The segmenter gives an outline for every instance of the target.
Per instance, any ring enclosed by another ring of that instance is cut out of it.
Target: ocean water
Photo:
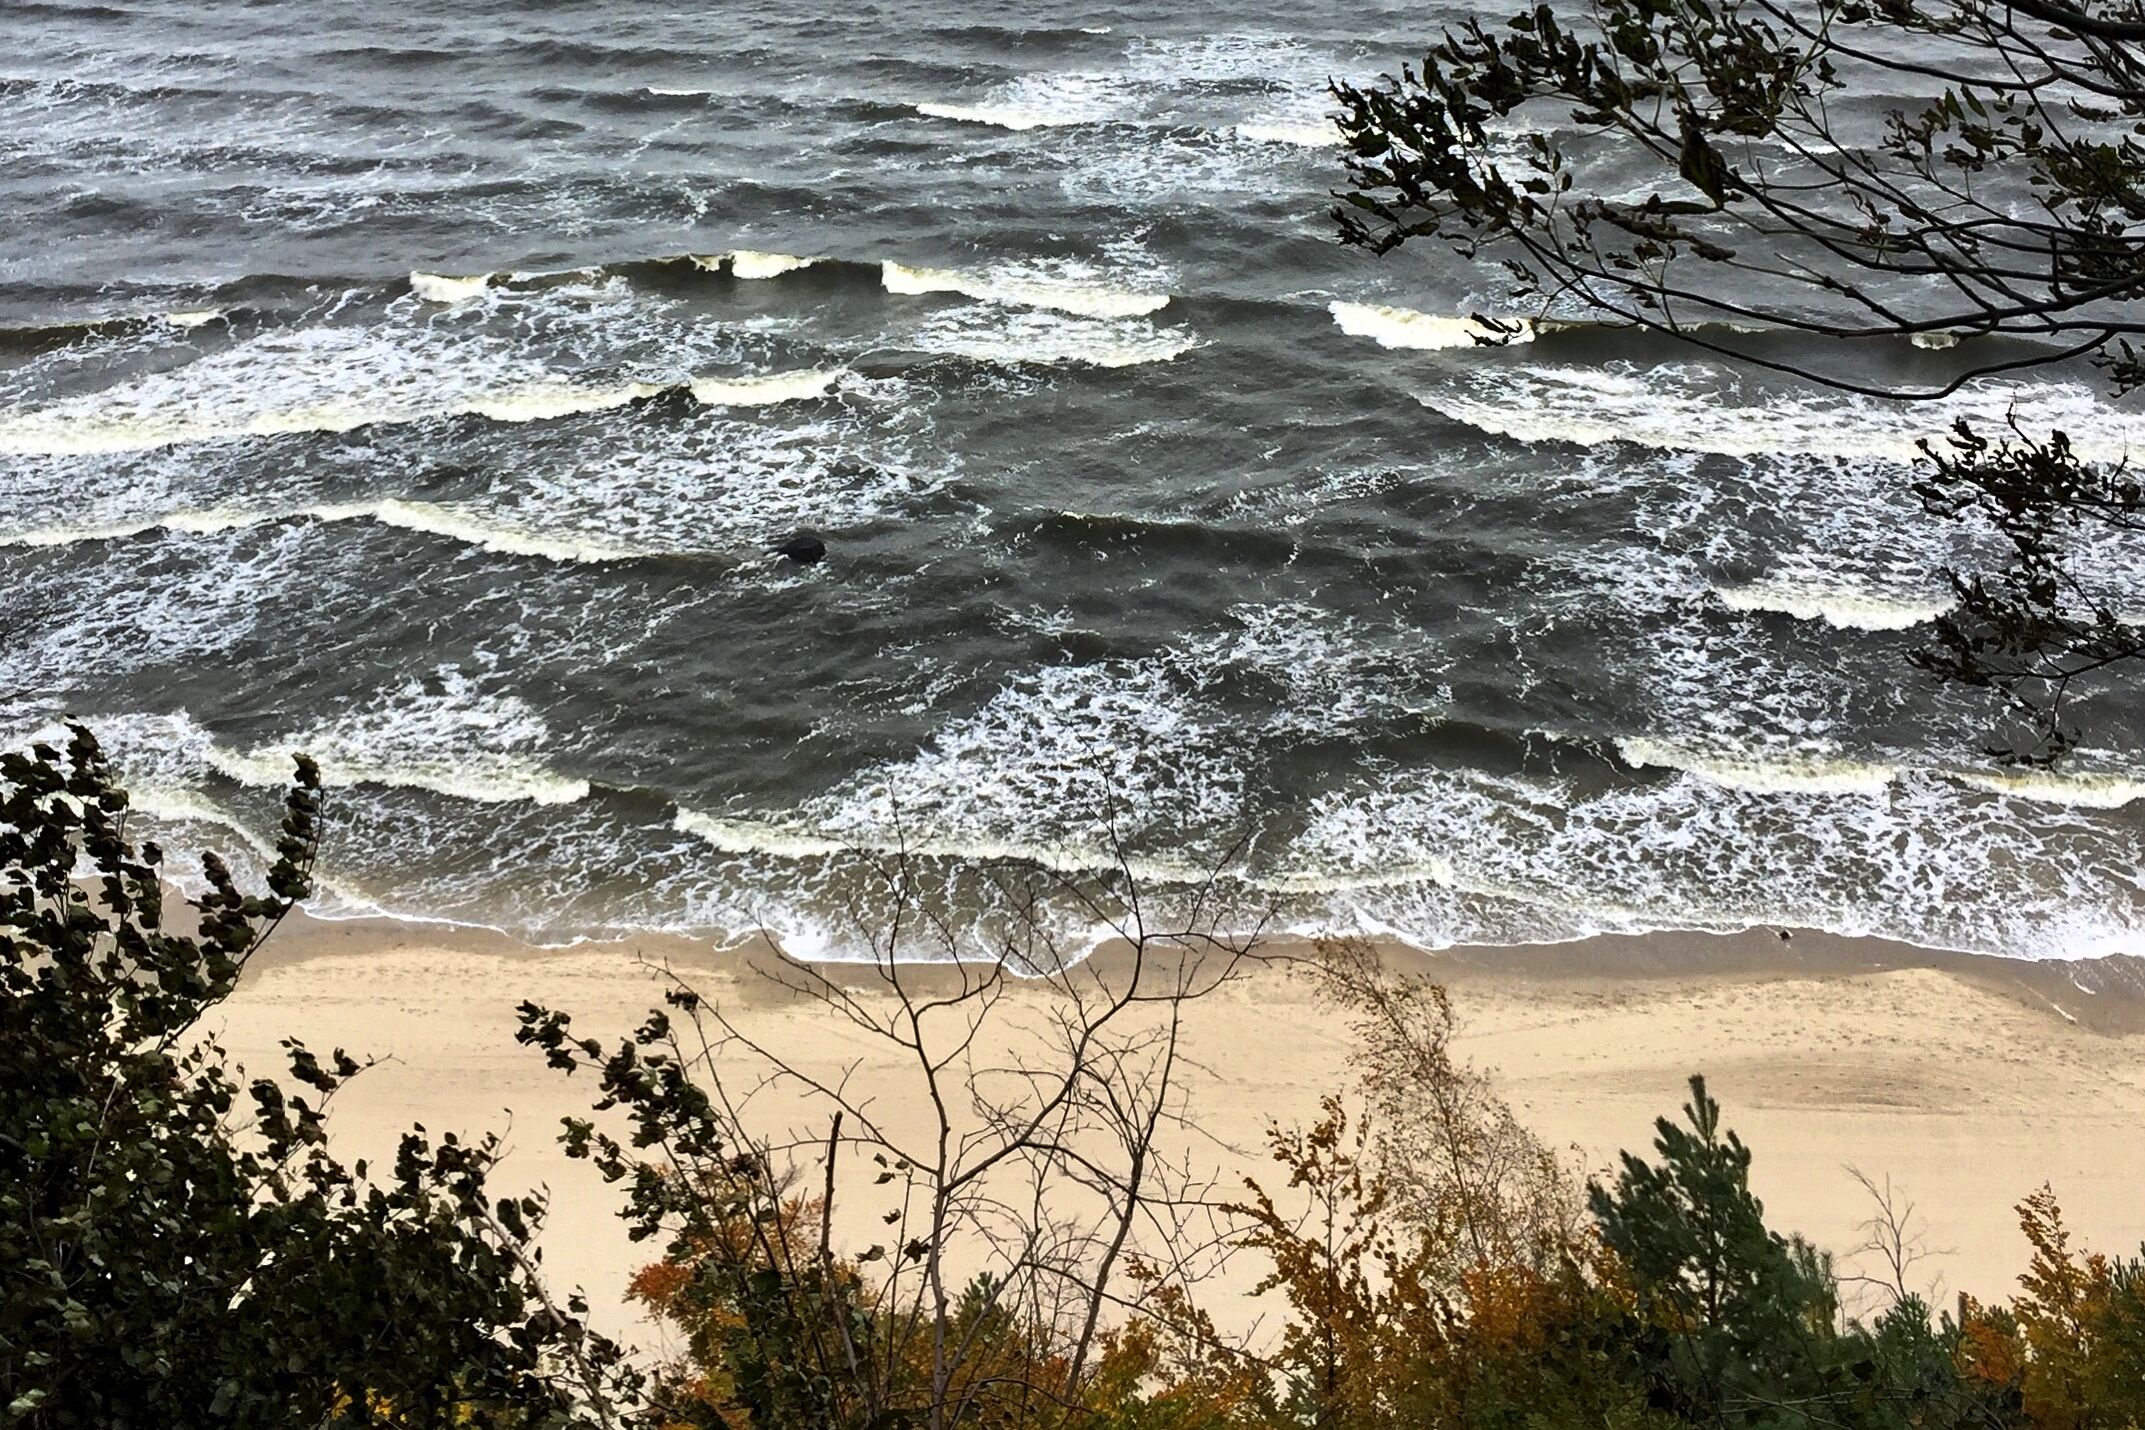
[[[1946,601],[1939,567],[1986,557],[1986,534],[1924,518],[1908,488],[1915,441],[1965,414],[2063,427],[2085,451],[2119,458],[2145,431],[2080,368],[1977,384],[1934,406],[1844,396],[1558,313],[1498,349],[1475,344],[1468,314],[1506,311],[1498,272],[1419,245],[1380,261],[1336,247],[1325,211],[1341,178],[1324,83],[1401,64],[1452,8],[792,0],[676,8],[473,0],[349,11],[197,0],[11,4],[0,72],[0,722],[15,741],[71,713],[105,736],[153,829],[176,848],[259,849],[293,748],[314,754],[333,788],[323,907],[479,922],[551,939],[660,927],[722,936],[764,926],[802,952],[841,957],[885,906],[889,852],[963,935],[987,939],[1039,874],[1053,925],[1076,937],[1115,891],[1097,869],[1132,869],[1154,918],[1218,875],[1226,918],[1453,942],[1521,943],[1600,930],[1793,924],[2027,957],[2139,951],[2145,742],[2130,682],[2097,689],[2079,709],[2087,750],[2053,775],[1992,766],[1993,710],[1904,663]],[[1844,370],[1923,381],[1965,357],[1908,345],[1838,355]],[[2138,553],[2112,545],[2087,553],[2092,580],[2133,590]],[[769,559],[768,544],[808,528],[831,548],[810,570]]]

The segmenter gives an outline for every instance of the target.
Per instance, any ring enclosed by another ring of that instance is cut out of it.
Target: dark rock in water
[[[825,542],[819,536],[809,533],[798,533],[771,548],[775,555],[801,565],[813,565],[824,559],[827,551]]]

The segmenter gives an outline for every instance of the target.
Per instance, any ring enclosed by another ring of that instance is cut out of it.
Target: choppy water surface
[[[1976,412],[2060,424],[2084,450],[2120,456],[2145,430],[2080,372],[1985,384],[1919,409],[1807,389],[1620,331],[1548,324],[1508,349],[1474,347],[1462,316],[1499,305],[1496,276],[1423,249],[1378,262],[1335,248],[1322,212],[1339,177],[1323,81],[1395,67],[1448,12],[1408,8],[1007,6],[971,0],[654,7],[461,1],[351,13],[189,0],[7,6],[0,107],[0,716],[17,737],[68,711],[91,719],[169,832],[230,848],[270,830],[289,748],[315,753],[335,790],[330,905],[467,919],[556,936],[630,928],[779,929],[799,948],[842,952],[832,916],[871,894],[844,848],[905,849],[965,915],[988,915],[1002,860],[1076,870],[1123,853],[1155,886],[1213,864],[1291,923],[1393,931],[1424,942],[1533,940],[1595,929],[1789,922],[2025,956],[2137,948],[2144,734],[2118,690],[2083,711],[2090,749],[2057,776],[2009,776],[1985,761],[1989,707],[1913,674],[1901,659],[1981,537],[1922,518],[1905,481],[1915,438]],[[824,533],[831,559],[808,571],[769,561],[763,548],[800,527]],[[1956,357],[1900,345],[1893,375],[1928,376]],[[2133,552],[2093,552],[2095,580],[2133,584]]]

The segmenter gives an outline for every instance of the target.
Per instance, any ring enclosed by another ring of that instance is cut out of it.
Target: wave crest
[[[1231,132],[1238,137],[1253,142],[1311,148],[1339,146],[1344,140],[1335,122],[1329,118],[1317,121],[1257,120],[1241,122],[1231,126]]]
[[[1002,105],[967,105],[928,102],[915,105],[917,114],[927,117],[1000,128],[1016,132],[1023,132],[1042,127],[1070,125],[1083,122],[1079,117],[1054,115],[1041,111]]]
[[[495,275],[489,273],[466,276],[455,276],[412,271],[409,277],[412,293],[426,301],[446,305],[452,305],[471,300],[483,294],[493,282]]]
[[[537,380],[523,385],[396,405],[392,400],[373,407],[349,397],[279,409],[232,411],[214,406],[103,408],[99,399],[76,399],[0,421],[0,455],[83,456],[246,438],[311,433],[341,433],[376,424],[397,424],[468,414],[503,423],[537,422],[620,407],[664,393],[668,385],[641,381],[595,387],[561,380]]]
[[[91,526],[53,526],[0,535],[0,545],[43,547],[119,540],[162,529],[188,535],[206,535],[283,522],[310,520],[331,523],[369,520],[387,526],[445,537],[484,551],[567,562],[603,563],[630,560],[654,554],[589,538],[547,534],[505,523],[468,509],[423,501],[383,498],[365,502],[327,503],[276,510],[207,509],[161,513],[133,521]]]
[[[515,695],[491,692],[451,665],[381,694],[371,703],[324,720],[286,738],[243,748],[205,739],[201,751],[208,766],[241,784],[277,787],[287,782],[293,756],[302,751],[318,762],[323,783],[331,787],[365,785],[422,789],[452,798],[484,803],[570,804],[587,797],[590,783],[555,772],[543,758],[551,733],[536,709]]]
[[[1838,628],[1871,631],[1896,631],[1910,629],[1935,619],[1951,609],[1953,601],[1932,596],[1896,596],[1854,586],[1781,577],[1770,577],[1738,585],[1717,585],[1714,592],[1728,608],[1744,612],[1771,611],[1804,620],[1821,620]]]
[[[1399,307],[1336,301],[1328,307],[1334,321],[1347,336],[1370,338],[1384,348],[1436,350],[1531,343],[1536,337],[1536,325],[1528,319],[1497,319],[1494,323],[1477,318],[1435,315]]]
[[[369,403],[352,394],[323,401],[249,411],[210,401],[171,405],[147,401],[107,405],[101,397],[75,399],[0,420],[0,455],[84,456],[238,439],[310,433],[342,433],[377,424],[400,424],[456,416],[474,416],[501,423],[532,423],[619,408],[673,391],[678,384],[634,380],[601,385],[546,378],[497,388],[459,393],[388,393]],[[684,385],[701,402],[719,405],[762,404],[821,397],[843,373],[838,369],[721,378],[697,376]]]
[[[1558,442],[1590,447],[1622,442],[1658,449],[1752,458],[1788,454],[1841,459],[1867,458],[1908,464],[1921,458],[1920,441],[1939,441],[1960,419],[1990,431],[2001,431],[2010,411],[2031,415],[2027,430],[2062,430],[2080,457],[2098,461],[2121,461],[2134,448],[2145,448],[2145,416],[2111,406],[2081,382],[1984,379],[1939,402],[1903,403],[1807,389],[1743,393],[1734,374],[1709,364],[1680,362],[1644,367],[1616,361],[1602,366],[1480,365],[1437,389],[1416,394],[1426,408],[1487,433],[1527,443]]]
[[[694,377],[687,386],[696,401],[709,406],[764,405],[823,397],[847,372],[837,368],[734,377]]]
[[[1758,793],[1831,794],[1867,794],[1883,790],[1902,771],[1895,766],[1800,752],[1774,756],[1751,753],[1706,750],[1649,737],[1629,736],[1615,740],[1616,751],[1631,766],[1667,768],[1699,775],[1717,784]]]
[[[1112,369],[1173,360],[1201,345],[1189,329],[1159,328],[1145,322],[1071,317],[1034,310],[990,310],[980,314],[970,311],[944,314],[916,330],[907,341],[919,351],[945,354],[1001,366],[1073,364]]]
[[[2090,809],[2116,809],[2145,797],[2145,775],[2082,764],[2062,769],[1968,769],[1913,766],[1801,751],[1749,751],[1705,748],[1658,738],[1631,736],[1614,741],[1618,754],[1633,767],[1666,768],[1695,775],[1713,784],[1763,794],[1831,794],[1872,795],[1910,776],[1942,780],[2025,801]]]
[[[887,259],[882,266],[882,283],[887,292],[909,296],[948,292],[989,303],[1058,310],[1088,317],[1125,318],[1157,313],[1171,302],[1170,294],[1144,293],[1084,284],[1072,280],[1010,272],[969,272],[960,270],[914,267]]]
[[[2145,798],[2145,777],[2113,772],[2076,769],[2057,771],[2038,769],[2015,769],[2011,770],[1955,773],[1952,777],[1964,783],[1999,794],[2035,801],[2061,804],[2094,809],[2116,809]]]
[[[802,256],[766,251],[737,250],[726,253],[707,255],[687,255],[687,260],[697,267],[710,272],[727,272],[736,278],[744,280],[767,280],[828,261],[818,256]]]

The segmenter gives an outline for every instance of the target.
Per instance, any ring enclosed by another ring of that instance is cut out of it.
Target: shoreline
[[[1936,948],[1870,935],[1847,935],[1807,928],[1754,927],[1733,932],[1665,929],[1631,933],[1599,933],[1569,940],[1514,944],[1460,944],[1432,950],[1387,937],[1364,937],[1366,943],[1425,962],[1441,982],[1510,977],[1561,981],[1723,978],[1764,979],[1925,969],[1944,972],[2084,1027],[2107,1033],[2145,1032],[2145,955],[2122,953],[2063,959],[2014,958]],[[722,962],[772,945],[764,935],[726,942],[661,930],[546,944],[488,925],[379,914],[329,918],[312,915],[301,906],[292,912],[264,952],[272,963],[349,955],[416,944],[528,959],[642,951],[691,963]],[[1258,936],[1257,946],[1283,957],[1313,948],[1318,940],[1299,933]],[[812,967],[838,978],[844,969],[869,970],[869,959],[813,961]],[[1108,941],[1088,956],[1108,960],[1120,951]]]
[[[1848,1263],[1871,1208],[1847,1167],[1893,1182],[1927,1222],[1926,1290],[2004,1297],[2027,1261],[2011,1208],[2045,1180],[2053,1183],[2083,1246],[2128,1255],[2145,1242],[2145,1212],[2132,1193],[2145,1172],[2145,984],[2138,959],[2033,964],[1824,935],[1757,930],[1743,935],[1608,935],[1569,944],[1427,952],[1382,944],[1381,956],[1414,961],[1450,990],[1459,1020],[1455,1052],[1487,1072],[1523,1122],[1590,1176],[1610,1170],[1619,1150],[1647,1150],[1655,1117],[1677,1115],[1690,1073],[1701,1071],[1754,1152],[1753,1180],[1775,1230],[1801,1232]],[[513,1040],[514,1006],[525,998],[575,1014],[575,1033],[614,1040],[660,1000],[654,968],[668,965],[800,1064],[831,1073],[900,1073],[831,1018],[753,976],[764,943],[726,948],[668,935],[547,949],[487,931],[380,920],[325,921],[299,915],[274,934],[210,1025],[238,1060],[267,1071],[283,1036],[385,1058],[336,1098],[330,1132],[345,1157],[388,1155],[403,1127],[506,1134],[500,1188],[548,1185],[555,1203],[544,1245],[555,1278],[586,1289],[599,1327],[657,1347],[663,1338],[621,1298],[625,1278],[652,1254],[628,1242],[615,1216],[617,1194],[555,1145],[559,1117],[586,1115],[594,1087],[556,1074]],[[1309,945],[1276,938],[1262,947],[1269,960],[1187,1008],[1188,1095],[1200,1128],[1199,1152],[1228,1183],[1273,1172],[1263,1150],[1268,1120],[1311,1121],[1321,1094],[1346,1088],[1352,1073],[1349,1016],[1319,999],[1301,963]],[[864,998],[884,993],[870,963],[815,965]],[[1239,1297],[1220,1308],[1223,1325],[1247,1326],[1271,1308]],[[1014,1016],[1044,1007],[1012,983],[1005,1004]]]

